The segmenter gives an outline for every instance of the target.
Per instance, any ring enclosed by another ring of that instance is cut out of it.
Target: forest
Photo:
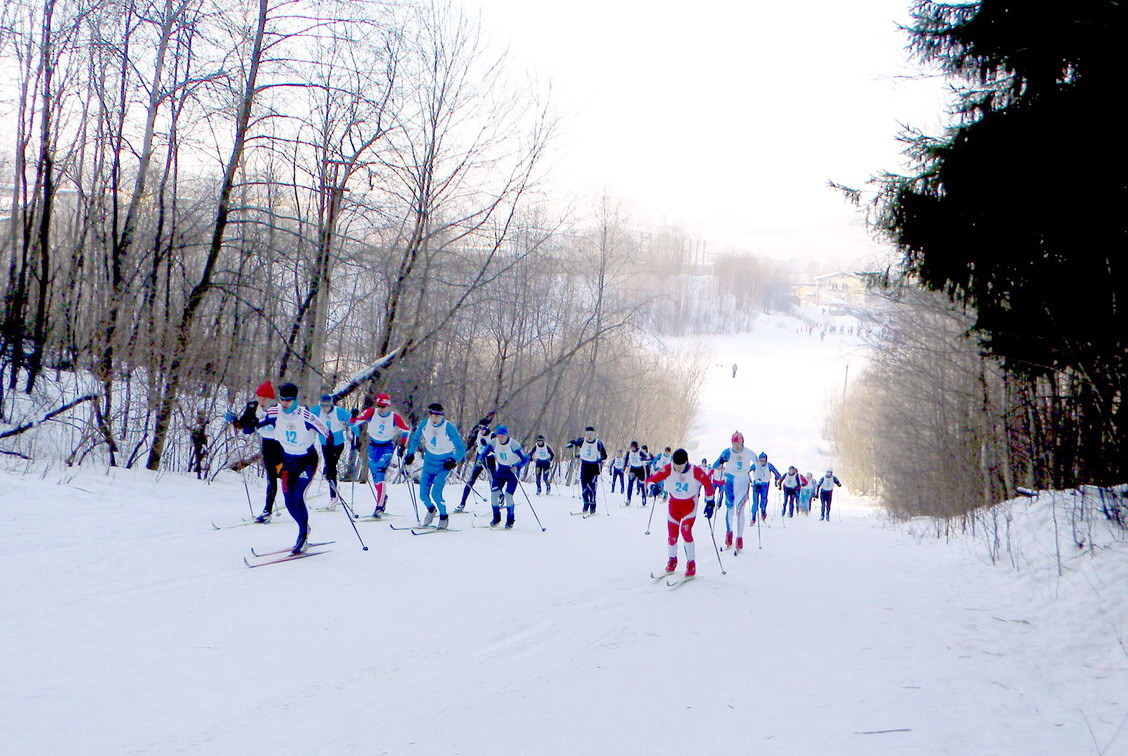
[[[3,94],[4,137],[0,149],[3,308],[0,312],[0,417],[7,422],[5,453],[28,457],[37,454],[35,434],[21,432],[50,412],[70,409],[67,434],[53,451],[71,465],[93,457],[107,464],[205,472],[239,461],[240,449],[223,425],[225,410],[241,407],[262,380],[297,382],[308,402],[327,391],[348,407],[364,406],[385,390],[409,416],[438,399],[464,424],[493,411],[526,434],[565,439],[592,422],[642,436],[679,437],[691,419],[692,402],[673,412],[644,398],[665,393],[694,394],[699,371],[692,356],[672,354],[661,335],[746,328],[757,312],[786,296],[787,277],[779,266],[745,255],[714,252],[674,226],[646,227],[618,197],[553,197],[544,180],[558,120],[546,85],[531,79],[485,39],[476,19],[452,4],[261,0],[233,4],[199,0],[13,0],[0,9],[0,62],[16,74]]]

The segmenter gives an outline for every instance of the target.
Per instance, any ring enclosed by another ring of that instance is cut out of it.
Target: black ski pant
[[[619,484],[619,493],[625,493],[624,472],[623,468],[613,469],[612,468],[611,485],[611,491],[613,494],[616,490],[615,484],[617,480]]]
[[[466,483],[461,498],[460,506],[464,507],[474,484],[485,468],[482,462],[476,461],[473,466],[471,474]]]
[[[344,449],[344,444],[338,445],[323,445],[322,450],[324,461],[324,473],[329,485],[331,499],[335,499],[338,494],[338,474],[337,465]]]
[[[584,511],[590,511],[594,513],[596,510],[596,495],[600,466],[600,462],[581,461],[580,478],[581,488],[584,505]]]
[[[830,520],[830,515],[833,490],[827,491],[821,489],[819,493],[820,503],[820,519]]]
[[[798,501],[799,487],[791,488],[783,486],[783,508],[780,516],[786,515],[793,517],[795,508]]]
[[[645,505],[647,495],[644,482],[646,477],[645,467],[630,467],[626,492],[628,505],[630,503],[635,487],[639,490],[643,506]]]
[[[537,494],[541,494],[542,481],[546,493],[551,493],[550,472],[550,463],[537,461],[535,469],[535,477]]]
[[[262,457],[267,480],[266,496],[264,514],[272,514],[282,467],[284,453],[280,443],[272,439],[262,439]]]

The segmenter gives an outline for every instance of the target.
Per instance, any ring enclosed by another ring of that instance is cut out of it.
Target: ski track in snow
[[[0,655],[0,749],[6,754],[292,753],[305,754],[615,754],[756,753],[1039,754],[1128,753],[1128,650],[1124,613],[1065,599],[1094,578],[1079,562],[1054,584],[1044,572],[991,567],[974,547],[928,540],[886,523],[869,501],[849,494],[849,471],[835,469],[848,488],[837,489],[832,522],[779,518],[779,492],[772,488],[768,528],[746,530],[743,554],[725,553],[722,577],[704,517],[695,526],[699,579],[674,591],[647,575],[666,561],[664,509],[644,536],[650,509],[620,507],[603,480],[598,517],[570,517],[580,504],[573,489],[540,498],[525,484],[546,531],[542,534],[519,491],[517,530],[503,534],[468,527],[442,538],[414,538],[376,521],[356,524],[371,551],[363,552],[343,512],[312,512],[313,540],[337,540],[328,556],[249,571],[241,562],[251,547],[270,551],[291,544],[296,529],[286,515],[271,525],[212,530],[249,515],[241,478],[226,473],[213,484],[140,470],[49,469],[39,465],[3,473],[4,573]],[[753,334],[708,339],[713,355],[703,388],[691,459],[715,458],[737,427],[782,470],[792,463],[820,474],[831,462],[820,439],[822,405],[861,360],[847,343],[795,334],[789,320],[767,319]],[[1100,600],[1122,608],[1128,572],[1122,549],[1103,571]],[[403,486],[390,486],[390,509],[412,519]],[[368,511],[367,491],[344,485],[362,514]],[[249,477],[256,510],[261,504],[262,482]],[[451,484],[446,498],[456,504],[462,486]],[[309,505],[326,504],[323,484]]]

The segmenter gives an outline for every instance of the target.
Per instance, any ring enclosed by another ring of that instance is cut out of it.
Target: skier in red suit
[[[671,495],[668,502],[668,551],[669,559],[665,572],[673,572],[677,566],[677,546],[679,534],[684,541],[687,560],[685,575],[691,577],[696,573],[695,552],[692,531],[696,516],[698,494],[701,489],[705,490],[707,515],[712,513],[714,487],[709,473],[698,466],[689,464],[688,455],[685,449],[678,448],[672,455],[671,462],[665,465],[646,479],[646,486],[666,480],[665,490]]]

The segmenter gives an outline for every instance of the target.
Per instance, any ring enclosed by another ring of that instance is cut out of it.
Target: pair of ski
[[[410,531],[412,535],[422,535],[446,532],[459,532],[459,529],[449,528],[439,528],[433,525],[424,525],[418,524],[414,526],[399,527],[389,524],[390,529],[399,531],[406,530]]]
[[[671,581],[666,578],[676,575],[676,572],[669,572],[662,570],[657,573],[651,571],[650,576],[655,582],[665,581],[667,586],[672,588],[681,586],[690,581],[694,580],[695,576],[682,575]]]
[[[587,519],[595,515],[597,512],[590,512],[583,511],[579,512],[570,512],[569,515],[575,516],[582,515],[583,519]]]
[[[369,522],[382,521],[386,518],[395,517],[400,517],[401,515],[396,514],[382,513],[379,515],[375,515],[355,516],[353,519],[358,522]]]
[[[252,562],[244,557],[245,564],[251,568],[287,562],[327,553],[332,549],[326,549],[319,551],[309,551],[293,554],[291,549],[284,549],[260,553],[251,548],[251,553],[254,558],[261,559],[267,559],[267,561]],[[307,548],[316,548],[326,546],[335,543],[335,541],[308,543]]]
[[[214,520],[211,524],[214,530],[219,530],[228,529],[250,525],[259,524],[270,524],[274,520],[268,519],[262,523],[257,522],[255,519],[244,519],[242,522],[230,525],[220,526],[214,523]]]

